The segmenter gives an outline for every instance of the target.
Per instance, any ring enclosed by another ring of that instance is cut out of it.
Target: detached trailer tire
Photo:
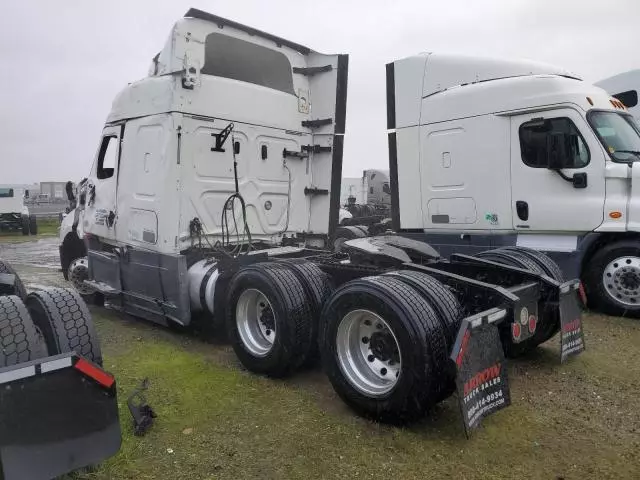
[[[19,297],[24,301],[27,295],[26,289],[22,281],[17,273],[13,267],[6,261],[0,260],[0,273],[13,274],[15,277],[14,285],[15,289],[15,294]]]
[[[55,355],[73,351],[98,365],[102,366],[102,355],[99,341],[91,315],[85,303],[75,290],[62,288],[52,288],[33,292],[27,296],[25,303],[36,326],[42,333],[50,355]]]
[[[435,309],[413,288],[394,277],[368,277],[348,282],[336,290],[325,306],[320,325],[320,348],[324,370],[338,395],[354,410],[361,415],[387,423],[404,424],[418,419],[448,391],[453,380],[448,364],[448,355],[443,329]]]
[[[22,300],[16,296],[0,296],[0,368],[15,365],[47,356],[47,350]]]
[[[600,312],[615,316],[625,316],[635,318],[640,318],[640,242],[635,240],[625,240],[606,245],[597,251],[587,262],[583,268],[583,278],[586,290],[589,306]]]
[[[304,288],[296,275],[283,263],[258,263],[242,268],[232,277],[228,289],[226,331],[233,348],[241,363],[250,371],[274,377],[283,377],[293,372],[305,363],[309,357],[315,340],[312,309]]]

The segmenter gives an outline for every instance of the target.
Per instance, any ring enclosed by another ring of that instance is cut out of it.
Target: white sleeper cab
[[[496,247],[520,246],[548,252],[561,266],[566,278],[581,277],[590,306],[612,314],[640,314],[640,168],[635,166],[640,159],[640,127],[623,103],[602,89],[582,81],[577,75],[556,67],[536,63],[422,53],[387,65],[387,99],[392,198],[395,230],[427,242],[445,256],[454,252],[475,253]]]

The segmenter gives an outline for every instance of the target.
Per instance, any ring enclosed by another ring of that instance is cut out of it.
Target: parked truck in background
[[[397,232],[426,241],[445,256],[457,251],[471,253],[503,246],[523,246],[546,252],[560,265],[566,277],[580,277],[591,308],[615,315],[640,315],[640,146],[640,127],[623,103],[600,88],[582,81],[577,75],[559,68],[530,62],[497,60],[423,53],[387,65],[387,98],[393,223]]]
[[[406,422],[422,416],[426,410],[487,371],[497,372],[476,395],[459,395],[467,426],[477,425],[478,418],[509,404],[504,355],[519,356],[553,337],[564,327],[562,359],[583,349],[575,280],[564,282],[554,263],[541,253],[525,249],[504,250],[474,257],[459,255],[444,260],[429,245],[393,235],[352,240],[339,255],[327,250],[338,226],[346,102],[348,56],[324,55],[295,43],[193,8],[174,27],[164,49],[153,59],[148,77],[127,86],[113,102],[89,176],[79,184],[73,199],[79,206],[66,217],[61,228],[61,260],[64,273],[126,313],[164,325],[189,325],[194,314],[200,315],[211,329],[224,329],[240,361],[250,371],[282,378],[312,361],[319,351],[325,371],[338,395],[360,414],[389,422]],[[391,194],[398,183],[398,166],[406,160],[398,155],[391,171]],[[419,190],[413,184],[414,206],[420,204]],[[405,158],[414,163],[416,151]]]
[[[0,187],[0,231],[21,231],[23,235],[37,235],[37,220],[35,215],[30,215],[28,207],[25,204],[25,200],[29,195],[29,191],[8,187]]]
[[[625,105],[630,113],[640,122],[640,107],[638,104],[638,91],[640,91],[640,68],[622,73],[616,75],[602,80],[595,84],[602,88]]]

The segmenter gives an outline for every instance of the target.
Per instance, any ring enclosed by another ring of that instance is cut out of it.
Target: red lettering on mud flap
[[[564,362],[568,357],[580,354],[585,348],[583,327],[580,307],[578,297],[574,289],[571,292],[561,298],[560,303],[561,327],[561,362]]]
[[[456,386],[458,402],[465,431],[468,437],[471,430],[477,428],[484,418],[510,405],[510,394],[503,350],[498,328],[495,324],[483,321],[479,324],[477,320],[478,315],[474,318],[464,320],[457,338],[456,348],[453,350],[450,358],[456,369]],[[512,328],[506,324],[504,328]]]

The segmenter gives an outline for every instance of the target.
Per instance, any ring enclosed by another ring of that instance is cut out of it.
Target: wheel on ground
[[[102,365],[102,355],[99,341],[89,309],[76,290],[63,288],[51,288],[46,290],[34,291],[27,296],[25,303],[36,326],[42,333],[50,355],[54,355],[73,351],[98,365]]]
[[[591,257],[584,266],[582,275],[589,305],[598,311],[610,315],[640,318],[640,241],[627,240],[613,243],[604,246]]]
[[[532,260],[537,264],[539,273],[543,273],[554,280],[560,282],[564,282],[564,276],[559,266],[549,257],[545,254],[536,250],[524,247],[515,246],[513,247],[505,247],[500,250],[516,252],[520,255],[528,258]],[[551,305],[544,299],[540,306],[541,309],[540,316],[543,320],[539,325],[538,331],[536,332],[537,336],[541,343],[545,342],[555,336],[560,330],[560,320],[559,311],[555,306]]]
[[[447,346],[447,350],[451,351],[456,339],[457,333],[460,327],[462,319],[462,310],[459,302],[453,292],[438,280],[431,276],[422,272],[407,270],[400,270],[386,273],[382,276],[392,276],[398,279],[417,290],[423,298],[427,299],[436,311],[446,338]]]
[[[30,227],[29,221],[29,217],[25,215],[22,215],[21,219],[22,223],[22,234],[25,235],[29,235],[29,225]]]
[[[14,285],[14,294],[21,298],[23,300],[27,297],[27,292],[24,284],[15,270],[9,263],[3,260],[0,260],[0,273],[11,274],[15,276]]]
[[[564,281],[564,276],[558,264],[547,255],[542,252],[526,247],[516,246],[511,247],[504,247],[500,250],[513,251],[518,252],[526,256],[538,264],[542,268],[546,275],[553,279],[561,282]]]
[[[74,288],[88,305],[93,305],[102,306],[104,303],[104,296],[91,287],[83,283],[89,278],[88,261],[87,256],[74,259],[69,265],[68,270],[68,280],[72,283]]]
[[[285,265],[294,273],[304,289],[311,309],[312,321],[312,337],[313,341],[310,354],[308,360],[309,363],[315,362],[318,357],[318,346],[317,339],[318,325],[321,312],[326,301],[332,294],[334,287],[328,275],[319,268],[316,264],[304,259],[288,259],[280,261]]]
[[[322,313],[319,335],[323,367],[338,395],[359,414],[388,423],[407,423],[420,417],[443,396],[443,391],[449,387],[448,355],[441,324],[434,309],[417,291],[400,280],[390,277],[368,277],[348,282],[337,289],[327,303]]]
[[[33,322],[22,300],[16,296],[0,296],[0,368],[15,365],[47,356],[46,347]]]
[[[285,264],[275,263],[260,263],[244,267],[236,273],[229,283],[228,292],[226,328],[227,334],[236,354],[243,365],[250,371],[275,377],[283,377],[294,371],[306,362],[312,350],[314,332],[312,311],[303,286],[294,273]]]
[[[37,223],[37,219],[35,215],[34,216],[33,214],[29,216],[29,233],[32,235],[37,235],[38,231]]]
[[[504,322],[500,324],[499,329],[504,352],[507,357],[516,358],[526,354],[534,349],[545,340],[550,330],[554,330],[557,319],[542,316],[538,322],[536,331],[532,337],[519,343],[513,341],[510,324]],[[502,264],[529,270],[535,273],[541,274],[546,274],[540,266],[532,259],[520,252],[503,249],[497,249],[478,253],[476,257]]]
[[[362,238],[366,237],[366,233],[358,226],[341,226],[336,229],[333,235],[332,245],[333,247],[333,251],[338,253],[342,251],[343,244],[347,241],[353,239],[358,238]]]

